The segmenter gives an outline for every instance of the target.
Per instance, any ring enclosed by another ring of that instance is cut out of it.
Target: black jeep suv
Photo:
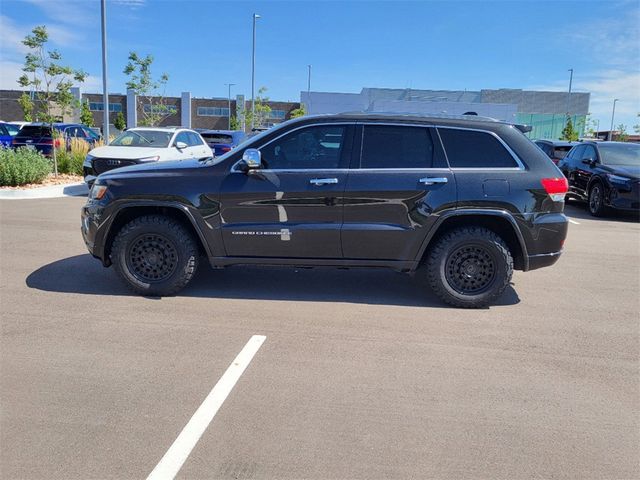
[[[554,264],[560,256],[567,231],[567,220],[563,213],[567,181],[547,156],[521,133],[518,126],[480,118],[446,118],[372,114],[344,114],[293,119],[254,137],[219,158],[129,166],[99,175],[82,210],[82,233],[89,252],[107,266],[112,265],[134,291],[148,295],[173,295],[190,282],[203,255],[214,268],[240,264],[351,267],[386,267],[405,272],[423,274],[436,294],[448,303],[460,307],[480,307],[492,303],[508,286],[514,269],[526,271]]]

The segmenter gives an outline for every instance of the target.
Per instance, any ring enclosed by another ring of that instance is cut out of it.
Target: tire
[[[599,181],[595,181],[589,190],[588,201],[588,208],[591,215],[595,217],[603,217],[606,213],[606,207],[604,201],[604,195],[605,193],[603,185]]]
[[[513,272],[513,259],[510,251],[502,238],[492,231],[481,227],[464,227],[450,231],[437,240],[428,253],[424,267],[430,288],[446,303],[459,308],[481,308],[493,303],[504,291],[511,280]]]
[[[174,295],[188,284],[196,272],[199,254],[197,244],[190,232],[181,224],[172,218],[160,215],[149,215],[136,218],[123,226],[114,239],[111,252],[111,259],[116,271],[130,289],[139,294],[150,296],[167,296]]]

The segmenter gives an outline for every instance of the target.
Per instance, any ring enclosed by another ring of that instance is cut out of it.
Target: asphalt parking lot
[[[79,211],[84,198],[0,202],[0,289],[2,310],[0,464],[2,479],[143,478],[150,474],[245,345],[255,334],[266,337],[182,466],[177,478],[586,478],[627,479],[640,477],[640,393],[639,359],[640,225],[635,218],[592,219],[579,205],[566,207],[572,221],[564,255],[555,267],[527,273],[516,272],[513,283],[497,306],[473,312],[445,307],[414,278],[388,271],[305,270],[236,267],[217,271],[202,267],[193,283],[178,297],[158,299],[131,296],[111,269],[105,269],[87,254],[79,232]]]

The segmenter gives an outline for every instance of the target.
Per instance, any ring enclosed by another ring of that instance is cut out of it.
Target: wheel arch
[[[428,234],[422,245],[417,258],[419,266],[424,261],[431,245],[448,232],[458,227],[471,226],[484,227],[499,235],[506,243],[514,259],[514,269],[526,271],[529,267],[527,248],[524,239],[515,219],[508,212],[496,210],[457,210],[447,215],[442,216]]]
[[[155,203],[142,203],[125,205],[119,208],[113,215],[104,240],[103,249],[103,263],[106,267],[112,263],[110,258],[112,245],[116,235],[121,228],[133,219],[146,215],[161,215],[172,218],[179,222],[191,233],[196,241],[200,254],[210,257],[211,254],[204,236],[195,219],[185,206],[171,203]]]

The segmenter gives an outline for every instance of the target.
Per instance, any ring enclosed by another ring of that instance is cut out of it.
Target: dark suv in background
[[[563,213],[567,182],[558,169],[516,126],[480,118],[433,118],[368,114],[345,114],[297,118],[265,131],[218,159],[159,163],[115,169],[98,177],[82,210],[82,233],[89,251],[106,266],[112,265],[132,290],[147,295],[172,295],[191,281],[202,255],[215,267],[243,264],[349,267],[383,267],[424,276],[433,291],[447,303],[460,307],[482,307],[495,301],[509,284],[514,269],[526,271],[554,264],[560,256],[567,231],[567,220]]]
[[[549,157],[556,164],[565,157],[574,145],[578,145],[580,142],[573,142],[557,140],[535,140],[536,145],[538,145]]]
[[[53,151],[54,146],[59,148],[65,145],[65,149],[69,147],[72,138],[76,138],[85,141],[91,149],[101,137],[88,127],[80,124],[54,123],[53,128],[57,133],[55,139],[49,124],[35,123],[31,123],[23,126],[13,138],[12,143],[13,148],[25,147],[34,149],[46,156],[51,156]]]
[[[594,216],[602,216],[606,214],[608,209],[640,212],[640,144],[621,142],[583,142],[572,149],[558,166],[568,179],[569,185],[569,197],[577,199],[587,201],[589,212]]]

